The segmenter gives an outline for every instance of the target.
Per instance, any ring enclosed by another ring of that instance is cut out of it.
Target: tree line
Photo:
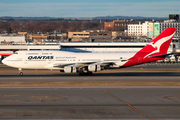
[[[104,29],[103,26],[104,26],[104,22],[94,21],[90,22],[92,21],[5,21],[1,20],[0,23],[0,33],[12,33],[23,32],[34,33],[41,32],[45,34],[48,32],[51,32],[55,30],[60,32],[63,33],[70,31],[75,31],[92,30],[100,30]]]

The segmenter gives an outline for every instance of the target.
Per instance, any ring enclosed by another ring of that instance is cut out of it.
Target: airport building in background
[[[159,25],[159,33],[163,32],[167,27],[176,27],[177,29],[174,36],[175,38],[179,38],[180,36],[180,23],[174,20],[166,20],[168,21],[160,22]]]
[[[128,29],[128,25],[131,24],[137,24],[140,22],[133,20],[115,20],[112,22],[105,22],[104,25],[104,30],[107,31],[119,31],[123,32]]]
[[[146,36],[150,38],[154,38],[156,37],[166,29],[166,28],[171,27],[176,27],[177,29],[175,33],[174,38],[179,38],[180,36],[180,31],[179,16],[177,15],[169,15],[169,20],[167,20],[162,22],[156,21],[157,22],[151,21],[145,21],[145,23],[139,24],[141,23],[137,24],[129,24],[128,27],[128,36]]]
[[[144,23],[140,24],[142,23],[136,24],[129,24],[128,27],[128,36],[146,36],[147,37],[152,36],[153,37],[153,26],[152,28],[153,24],[153,23],[148,21],[144,21],[146,22]],[[151,30],[152,32],[152,33],[150,32]]]
[[[112,32],[110,31],[106,32],[98,30],[96,31],[89,31],[75,32],[68,32],[68,37],[70,41],[89,41],[93,42],[93,40],[99,41],[103,41],[108,40],[108,41],[112,39]]]
[[[143,25],[139,23],[140,24],[129,24],[128,27],[128,36],[143,36],[143,27],[142,29]]]

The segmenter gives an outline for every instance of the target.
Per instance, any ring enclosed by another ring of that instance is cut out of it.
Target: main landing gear
[[[23,75],[22,68],[19,68],[19,75],[22,76]]]
[[[81,72],[77,74],[81,75],[79,76],[90,76],[94,74],[91,72]]]
[[[77,73],[81,76],[89,76],[93,75],[93,73],[84,69],[85,68],[80,68]]]

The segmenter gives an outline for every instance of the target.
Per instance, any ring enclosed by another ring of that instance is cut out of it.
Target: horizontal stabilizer
[[[152,58],[159,57],[166,57],[173,54],[174,53],[170,53],[168,54],[164,54],[152,56],[148,56],[148,58]]]

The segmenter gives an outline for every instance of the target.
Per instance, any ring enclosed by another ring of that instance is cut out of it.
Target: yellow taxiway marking
[[[175,100],[176,98],[176,100],[180,100],[180,95],[175,95],[171,96],[166,96],[163,98]]]
[[[39,101],[37,100],[46,101],[58,100],[67,99],[64,97],[58,97],[44,96],[32,96],[34,97],[29,97],[28,96],[29,100],[34,101]]]
[[[32,96],[30,97],[26,97],[29,98],[49,98],[49,96]]]
[[[54,90],[58,90],[58,88],[54,88]]]
[[[128,103],[118,98],[112,94],[105,90],[104,91],[113,97],[122,102],[130,107],[134,110],[146,117],[151,120],[154,120],[152,118],[145,114],[140,111]]]
[[[33,97],[40,98],[45,98],[49,96],[34,96],[32,97],[27,97],[30,98],[35,98]]]
[[[5,112],[0,112],[0,113],[4,113]]]
[[[5,95],[2,97],[10,97],[17,96],[21,96],[18,94],[14,94],[12,95]]]

